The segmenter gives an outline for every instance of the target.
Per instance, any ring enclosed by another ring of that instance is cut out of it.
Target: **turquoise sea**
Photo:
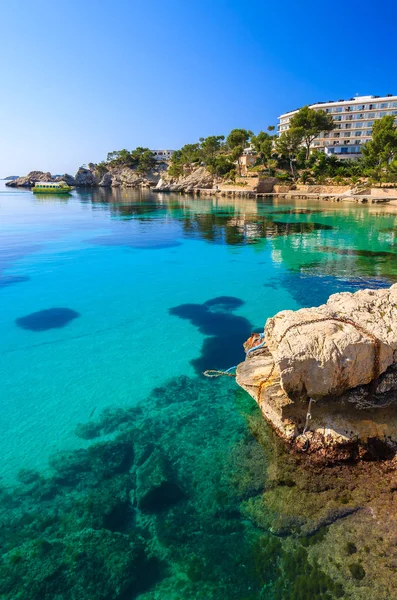
[[[261,420],[255,405],[227,378],[210,381],[201,375],[205,369],[227,369],[245,358],[242,345],[251,332],[262,330],[267,318],[282,309],[295,309],[325,302],[331,293],[386,286],[397,280],[397,207],[382,205],[344,205],[313,201],[286,202],[272,197],[257,199],[207,198],[126,190],[76,190],[69,196],[36,197],[29,191],[0,187],[0,445],[3,504],[3,569],[0,599],[87,599],[224,598],[304,598],[293,591],[295,574],[285,579],[276,560],[281,551],[280,538],[269,537],[269,526],[259,527],[241,507],[261,495],[267,479],[268,449],[253,436],[247,420]],[[331,598],[336,588],[326,581],[324,591],[312,591],[308,598]],[[253,549],[265,537],[264,566],[258,565]],[[264,437],[272,436],[263,422]]]

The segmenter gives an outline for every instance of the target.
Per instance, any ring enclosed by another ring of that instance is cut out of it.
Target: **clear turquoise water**
[[[336,291],[387,284],[397,275],[395,229],[397,213],[389,207],[341,206],[302,202],[293,206],[268,199],[259,200],[201,199],[129,191],[109,192],[74,192],[70,198],[36,198],[29,192],[2,189],[0,197],[0,260],[3,284],[0,288],[0,341],[2,401],[0,417],[0,448],[4,478],[23,466],[44,468],[50,452],[80,443],[73,434],[73,425],[108,406],[129,406],[143,400],[152,389],[172,377],[195,374],[191,361],[202,357],[203,345],[212,333],[189,320],[170,313],[170,309],[186,304],[200,305],[221,295],[236,298],[238,306],[229,313],[231,320],[214,327],[214,336],[223,335],[223,328],[235,328],[234,318],[246,319],[229,334],[225,359],[221,344],[215,344],[198,368],[224,368],[243,358],[241,345],[249,331],[263,328],[266,318],[281,310],[320,303]],[[58,307],[74,310],[80,315],[62,327],[34,331],[17,326],[16,320],[32,313]],[[330,253],[330,248],[374,252],[368,256]]]
[[[270,198],[254,200],[219,198],[198,199],[180,195],[155,195],[145,191],[76,191],[69,197],[36,198],[28,191],[0,188],[0,383],[1,387],[0,430],[1,477],[4,485],[12,485],[21,469],[33,469],[50,477],[28,494],[39,514],[51,513],[55,501],[58,511],[73,512],[67,498],[88,493],[70,474],[81,468],[89,489],[106,488],[110,474],[92,483],[83,466],[71,468],[63,453],[113,439],[127,413],[131,428],[137,428],[135,449],[160,444],[186,498],[149,527],[156,541],[169,549],[165,560],[172,565],[173,576],[165,579],[165,591],[142,596],[142,600],[160,598],[282,598],[252,587],[250,594],[242,595],[251,575],[253,529],[242,516],[237,518],[241,500],[261,493],[266,460],[248,434],[239,394],[231,380],[207,380],[200,375],[206,368],[229,368],[244,358],[242,344],[252,331],[261,330],[267,318],[280,310],[320,304],[335,292],[390,285],[397,277],[397,208],[390,206],[358,206],[299,201],[294,204]],[[214,553],[223,553],[225,530],[216,529],[232,520],[241,538],[226,538],[233,548],[211,572],[208,564],[214,562]],[[103,423],[90,440],[78,434],[81,424]],[[137,596],[132,592],[126,595],[93,593],[83,597],[129,600]],[[132,418],[134,406],[146,414],[138,427]],[[111,408],[125,416],[115,426],[107,411]],[[44,531],[47,539],[58,538],[59,525]],[[56,500],[47,500],[50,485],[57,485]],[[180,592],[179,570],[189,585]],[[124,532],[131,525],[129,511],[126,523],[115,528]],[[215,581],[219,592],[201,590]],[[65,599],[76,597],[64,583]],[[202,532],[202,546],[197,542],[195,526]],[[14,526],[3,547],[14,541]],[[27,502],[26,492],[19,492],[21,506]],[[41,591],[20,598],[42,598]],[[26,590],[32,589],[28,574],[26,578]],[[154,586],[159,574],[148,577]],[[32,527],[23,534],[30,540]]]

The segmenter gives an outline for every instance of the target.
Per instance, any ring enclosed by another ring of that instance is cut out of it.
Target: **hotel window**
[[[362,135],[362,131],[356,131],[355,134],[357,136],[361,136]]]
[[[335,116],[334,119],[334,121],[341,121],[342,119],[342,117],[340,116]]]
[[[350,132],[346,132],[345,134],[344,132],[344,137],[350,137]]]
[[[351,129],[351,124],[350,123],[345,125],[345,129]]]
[[[367,136],[371,136],[372,134],[372,130],[367,130],[366,133]]]
[[[334,132],[334,137],[337,138],[341,137],[340,136],[340,133],[336,132],[335,134]]]
[[[389,106],[389,104],[387,103],[381,103],[380,106],[381,109],[388,108]]]

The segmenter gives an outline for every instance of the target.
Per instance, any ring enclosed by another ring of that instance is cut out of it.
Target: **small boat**
[[[61,181],[59,182],[36,182],[32,190],[33,193],[60,194],[67,194],[72,191],[72,187],[68,185],[65,182]]]

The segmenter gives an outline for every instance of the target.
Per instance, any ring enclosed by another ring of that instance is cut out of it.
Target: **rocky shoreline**
[[[113,187],[154,187],[160,179],[162,174],[167,168],[167,164],[161,162],[145,174],[138,173],[136,169],[121,167],[110,169],[103,173],[97,166],[91,163],[86,167],[80,167],[74,177],[66,173],[62,175],[54,176],[49,172],[35,171],[28,172],[28,175],[7,181],[6,186],[11,187],[17,187],[30,188],[34,186],[36,182],[56,182],[63,181],[69,185],[75,187],[95,188],[98,187],[108,188]]]
[[[144,174],[138,173],[136,169],[125,167],[113,167],[104,172],[96,165],[91,163],[86,167],[80,167],[75,176],[68,174],[53,176],[49,172],[31,171],[28,175],[7,181],[6,186],[14,188],[31,188],[39,181],[54,182],[65,181],[69,186],[87,188],[145,188],[157,193],[170,193],[193,194],[197,196],[211,196],[253,198],[259,198],[269,196],[274,196],[280,199],[294,200],[305,199],[322,200],[330,202],[347,202],[373,204],[397,201],[397,189],[384,187],[360,189],[347,186],[305,185],[296,185],[292,186],[280,185],[277,178],[267,177],[242,178],[235,184],[227,184],[211,175],[205,167],[199,167],[188,173],[178,178],[170,177],[168,173],[168,163],[160,162],[152,169]]]

